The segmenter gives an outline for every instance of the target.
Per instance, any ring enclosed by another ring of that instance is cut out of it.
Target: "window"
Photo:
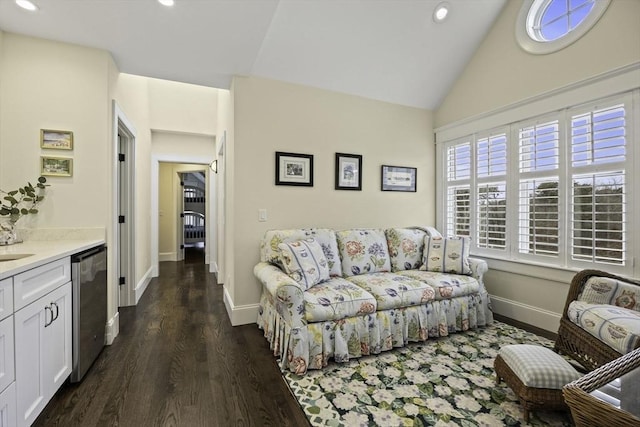
[[[627,94],[519,122],[500,128],[444,143],[444,215],[446,234],[472,236],[472,253],[514,260],[529,261],[563,267],[618,269],[622,273],[633,264],[627,247],[630,239],[629,209],[633,192],[627,174],[632,170],[628,135],[632,128],[631,110],[632,96]]]
[[[516,37],[522,48],[531,53],[540,54],[555,52],[575,42],[593,27],[604,13],[611,0],[526,0],[523,4],[516,25]]]

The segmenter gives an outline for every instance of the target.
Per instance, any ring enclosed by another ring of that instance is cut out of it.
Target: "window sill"
[[[517,260],[508,260],[489,257],[491,256],[471,254],[471,256],[483,259],[488,263],[489,271],[493,270],[521,275],[529,277],[569,284],[575,274],[582,270],[578,268],[561,267],[539,263],[526,262]]]

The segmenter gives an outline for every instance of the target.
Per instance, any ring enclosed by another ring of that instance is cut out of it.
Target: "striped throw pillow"
[[[280,253],[280,260],[287,274],[294,280],[299,283],[304,290],[324,281],[329,280],[329,268],[328,263],[321,246],[314,238],[310,238],[293,242],[281,243],[278,246]]]

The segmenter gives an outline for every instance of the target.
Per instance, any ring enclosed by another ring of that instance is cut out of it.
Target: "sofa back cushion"
[[[261,261],[277,265],[284,269],[280,259],[280,250],[278,246],[280,243],[291,242],[310,238],[314,238],[321,246],[328,264],[330,277],[338,277],[342,275],[342,268],[337,247],[336,235],[334,231],[330,229],[286,229],[284,230],[270,230],[266,232],[261,244]]]
[[[294,280],[299,283],[304,290],[306,290],[319,283],[329,280],[329,272],[328,263],[322,249],[321,245],[313,238],[309,238],[292,242],[280,243],[279,245],[281,262],[284,267],[285,272]]]
[[[383,230],[377,229],[352,229],[348,230],[338,231],[336,234],[344,277],[377,272],[389,272],[391,268],[390,263],[387,241]]]
[[[468,237],[449,237],[449,238],[425,236],[425,244],[423,260],[423,264],[419,269],[434,272],[442,272],[466,275],[471,275],[472,273],[469,262],[469,251],[470,241]]]
[[[392,228],[385,231],[390,258],[391,271],[393,272],[406,270],[419,269],[423,262],[424,239],[426,235],[425,231],[418,229],[396,228]]]
[[[581,293],[578,297],[578,301],[582,301],[593,304],[606,304],[613,305],[640,312],[640,286],[624,282],[613,278],[605,277],[591,276],[586,282]]]

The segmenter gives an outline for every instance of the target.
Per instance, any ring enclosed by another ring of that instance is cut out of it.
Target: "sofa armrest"
[[[293,328],[305,325],[307,323],[304,317],[304,302],[303,291],[299,284],[291,278],[276,266],[265,262],[260,262],[254,268],[254,274],[262,283],[266,292],[269,292],[274,305],[277,311],[284,320]]]
[[[488,265],[486,261],[481,259],[469,257],[468,259],[470,267],[472,271],[472,277],[476,278],[480,284],[481,283],[483,286],[483,276],[488,270]]]

